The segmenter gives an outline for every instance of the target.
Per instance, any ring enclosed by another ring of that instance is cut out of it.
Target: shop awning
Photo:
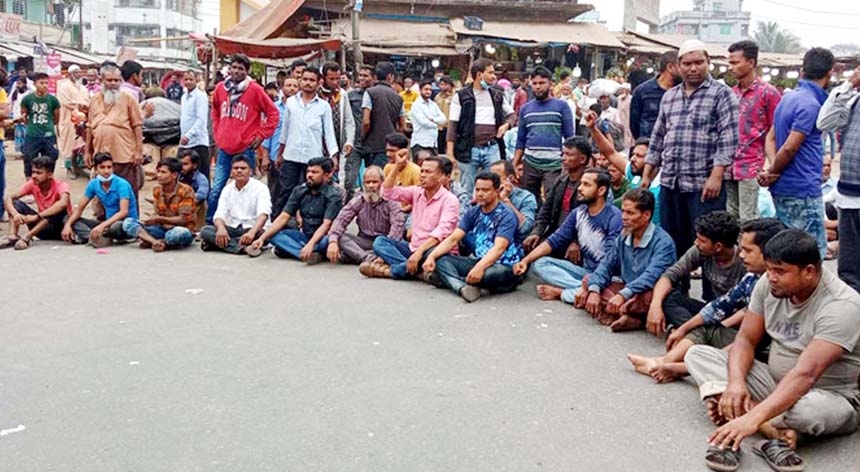
[[[47,46],[56,52],[61,54],[61,61],[83,66],[88,65],[96,66],[101,64],[104,60],[98,56],[64,47],[53,45]]]
[[[219,53],[227,55],[241,53],[250,57],[263,58],[290,58],[302,56],[322,49],[333,51],[339,50],[341,42],[339,39],[329,39],[325,40],[315,39],[283,38],[276,38],[264,40],[238,37],[214,36],[214,41]]]
[[[586,23],[568,22],[546,23],[484,21],[481,30],[473,30],[465,27],[463,18],[451,18],[450,23],[452,28],[456,35],[514,40],[519,41],[539,43],[570,43],[622,49],[625,47],[612,32],[602,25],[595,23]]]
[[[289,18],[305,3],[304,0],[272,0],[267,7],[259,10],[246,19],[227,30],[222,32],[222,35],[228,37],[239,37],[259,40],[266,39],[283,34],[280,30]]]
[[[649,40],[628,32],[624,32],[622,33],[618,33],[617,37],[627,48],[628,52],[633,53],[655,55],[659,55],[672,50],[677,50],[677,48]]]
[[[382,47],[362,46],[362,53],[393,55],[397,56],[420,57],[451,56],[462,54],[452,47],[416,47],[412,48],[406,47]]]
[[[390,20],[367,18],[363,18],[359,26],[360,40],[362,47],[422,49],[420,48],[448,48],[452,50],[456,42],[456,36],[448,23],[419,22],[404,20]],[[332,22],[331,37],[340,39],[346,42],[352,42],[352,27],[349,19],[340,19]]]

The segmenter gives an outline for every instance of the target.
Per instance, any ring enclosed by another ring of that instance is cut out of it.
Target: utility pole
[[[352,38],[354,59],[355,61],[354,72],[356,75],[363,62],[360,40],[360,14],[363,8],[363,0],[354,0],[351,12],[351,22]]]
[[[79,19],[78,17],[79,23],[79,50],[84,52],[84,26],[82,13],[83,7],[83,0],[79,0]]]

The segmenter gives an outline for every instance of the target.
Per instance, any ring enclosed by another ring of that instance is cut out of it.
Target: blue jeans
[[[5,171],[6,165],[5,148],[4,141],[0,139],[0,200],[4,199],[4,195],[6,183]],[[1,221],[5,213],[5,205],[0,205],[0,219]]]
[[[581,287],[582,279],[589,273],[586,269],[568,260],[549,257],[542,257],[534,262],[532,266],[532,272],[548,284],[562,288],[561,300],[573,305],[576,293]]]
[[[136,238],[139,236],[141,229],[157,240],[164,240],[169,248],[184,248],[190,246],[193,241],[194,237],[193,233],[187,228],[178,226],[168,229],[158,225],[142,225],[140,221],[133,218],[126,218],[123,222],[123,231],[131,237]]]
[[[393,279],[405,279],[411,277],[407,270],[407,260],[413,253],[408,242],[400,240],[394,240],[386,236],[381,236],[376,238],[373,244],[374,253],[385,261],[391,268],[391,274]],[[427,255],[429,255],[432,249],[427,250],[419,263],[419,271]]]
[[[300,253],[303,248],[309,241],[310,237],[300,230],[292,229],[287,229],[279,232],[269,241],[274,247],[289,254],[295,258],[300,260]],[[314,247],[314,252],[325,254],[328,246],[328,236],[324,236]]]
[[[451,289],[454,293],[459,294],[460,290],[467,285],[466,278],[469,273],[478,263],[479,259],[450,255],[446,255],[437,260],[435,271],[444,285]],[[483,278],[475,286],[487,289],[493,293],[504,293],[513,291],[522,282],[522,278],[514,275],[512,267],[497,263],[485,270]]]
[[[216,161],[215,173],[210,190],[206,218],[207,224],[212,224],[213,219],[221,193],[230,177],[233,155],[228,154],[219,149]],[[256,164],[256,158],[254,150],[249,148],[242,153],[250,160],[252,172]]]
[[[823,260],[826,254],[827,244],[826,233],[824,225],[824,209],[822,197],[808,198],[798,198],[773,195],[773,199],[778,219],[789,228],[797,228],[805,231],[816,239]]]
[[[475,179],[478,173],[482,170],[488,170],[492,164],[501,159],[498,144],[493,140],[490,145],[479,147],[472,147],[470,163],[459,163],[460,173],[460,182],[465,191],[471,194],[474,191]]]
[[[821,132],[822,151],[823,155],[827,155],[827,141],[829,137],[830,143],[830,153],[831,157],[835,157],[837,150],[837,144],[836,133],[832,131],[828,132]]]

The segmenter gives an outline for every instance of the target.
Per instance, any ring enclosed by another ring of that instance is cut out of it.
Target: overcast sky
[[[860,0],[744,0],[743,9],[752,13],[750,32],[754,31],[758,21],[775,21],[785,28],[790,29],[800,38],[803,45],[808,47],[817,46],[829,47],[838,43],[860,43]],[[606,21],[609,28],[618,31],[622,25],[624,0],[579,0],[583,3],[590,3],[600,11],[602,20]],[[661,17],[675,10],[692,10],[692,0],[661,0]]]

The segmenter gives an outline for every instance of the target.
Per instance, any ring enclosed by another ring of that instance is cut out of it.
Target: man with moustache
[[[536,68],[532,74],[531,84],[536,98],[524,106],[520,111],[516,149],[513,159],[515,169],[520,161],[524,162],[521,186],[534,194],[537,201],[541,200],[542,189],[550,189],[562,173],[562,142],[574,136],[574,119],[570,107],[563,101],[549,96],[552,85],[552,73],[543,66]]]
[[[439,127],[437,141],[437,151],[446,149],[446,144],[447,130],[448,126],[447,121],[449,117],[451,104],[455,93],[454,87],[454,83],[449,76],[442,76],[438,81],[439,92],[435,96],[434,101],[445,117],[446,121],[445,125]]]
[[[650,139],[652,131],[660,110],[662,98],[666,91],[679,84],[683,81],[678,68],[678,54],[674,51],[667,51],[660,56],[659,63],[659,75],[642,83],[634,90],[630,105],[630,130],[634,139]]]
[[[447,119],[436,103],[431,98],[433,92],[432,81],[428,80],[422,80],[419,87],[420,96],[412,105],[409,115],[412,125],[411,149],[413,156],[421,149],[429,150],[435,155],[437,151],[438,131],[439,127],[447,124]]]
[[[121,91],[122,80],[119,69],[114,64],[107,64],[101,68],[102,84],[102,91],[91,99],[87,121],[89,125],[87,129],[85,159],[89,167],[93,165],[93,156],[97,153],[109,153],[113,160],[113,173],[121,177],[131,185],[133,191],[135,205],[138,200],[138,193],[143,181],[142,161],[143,163],[142,146],[143,141],[141,108],[132,95]]]
[[[344,158],[353,152],[355,137],[355,122],[347,92],[340,85],[341,69],[340,65],[334,62],[328,62],[323,65],[321,83],[319,89],[319,96],[330,105],[332,113],[332,121],[337,144]],[[334,175],[338,175],[340,160],[335,159]]]
[[[210,175],[209,145],[208,125],[209,121],[209,106],[207,94],[197,87],[196,74],[192,71],[185,71],[182,77],[183,92],[180,97],[181,104],[180,127],[181,136],[179,145],[180,149],[189,149],[195,151],[198,157],[198,170],[208,179]]]
[[[380,236],[386,236],[395,241],[402,240],[405,228],[405,216],[397,203],[382,198],[380,192],[385,173],[377,166],[370,166],[363,175],[363,193],[354,197],[340,212],[334,221],[328,234],[329,240],[327,254],[329,261],[333,263],[358,264],[376,259],[373,249],[374,240]],[[359,231],[355,235],[347,233],[346,229],[354,220]]]
[[[81,82],[83,74],[79,66],[73,65],[68,68],[68,79],[60,82],[57,91],[57,98],[61,104],[58,128],[58,137],[57,146],[60,158],[64,160],[66,169],[70,171],[79,168],[74,158],[74,151],[77,146],[77,134],[76,127],[78,119],[73,120],[73,114],[82,117],[81,113],[86,111],[90,98],[88,92]]]

